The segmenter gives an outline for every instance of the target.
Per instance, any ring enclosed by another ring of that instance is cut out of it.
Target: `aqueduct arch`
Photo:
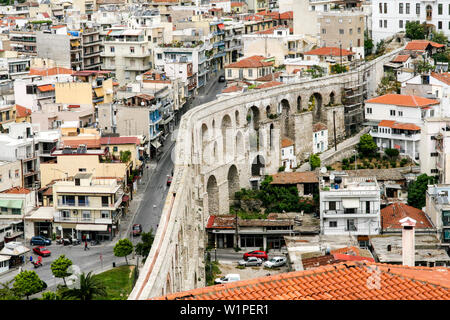
[[[232,204],[234,199],[235,199],[235,192],[236,192],[240,190],[239,175],[237,168],[234,164],[232,165],[231,165],[228,171],[227,177],[228,185],[228,193],[230,201],[230,204]]]
[[[213,174],[208,178],[207,185],[207,189],[206,187],[208,199],[208,213],[211,215],[217,215],[219,212],[219,191],[216,178]]]

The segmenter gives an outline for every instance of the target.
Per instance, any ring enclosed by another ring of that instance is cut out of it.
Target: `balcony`
[[[336,218],[343,217],[347,218],[351,216],[359,216],[366,217],[364,216],[370,217],[377,216],[379,215],[379,211],[375,210],[370,210],[372,211],[367,212],[364,210],[358,210],[357,209],[355,213],[347,213],[346,214],[344,210],[327,210],[323,211],[323,216],[326,217],[332,217]]]
[[[66,217],[59,215],[55,215],[54,217],[54,221],[57,222],[77,223],[80,222],[86,223],[86,222],[94,224],[112,224],[113,220],[114,219],[107,219],[103,218],[99,219],[93,218],[94,217],[86,218],[82,217],[82,213],[80,213],[75,216]],[[77,216],[81,215],[81,217]]]

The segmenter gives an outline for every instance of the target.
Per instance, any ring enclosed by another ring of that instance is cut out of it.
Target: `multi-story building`
[[[9,37],[11,49],[18,52],[18,53],[25,54],[29,56],[37,56],[36,35],[36,31],[24,30],[17,30],[11,29],[9,32]]]
[[[417,21],[431,25],[438,32],[442,31],[446,36],[450,36],[450,27],[449,29],[450,18],[449,3],[443,0],[429,1],[408,1],[396,0],[392,1],[376,0],[372,0],[372,37],[375,44],[381,40],[389,37],[399,32],[405,32],[406,28],[406,23]]]
[[[269,10],[269,0],[249,0],[247,1],[248,7],[248,11],[252,13],[256,13],[261,11],[265,11]]]
[[[313,125],[313,154],[326,151],[328,148],[328,130],[326,125],[322,123],[317,123]]]
[[[11,104],[0,104],[0,119],[1,131],[4,132],[8,129],[8,124],[11,123],[15,122],[15,118],[16,114],[15,105]]]
[[[254,81],[258,78],[272,73],[273,65],[273,61],[263,56],[254,56],[244,58],[234,63],[225,66],[225,77],[227,81],[236,81],[241,80],[250,81]]]
[[[14,161],[0,161],[0,192],[1,192],[14,187],[23,187],[22,172],[22,164],[20,160]]]
[[[436,185],[429,185],[426,194],[426,207],[425,211],[427,215],[430,219],[435,227],[437,231],[438,238],[440,239],[441,245],[450,246],[450,205],[449,200],[450,184],[438,184]]]
[[[439,109],[440,102],[438,100],[425,98],[411,95],[387,94],[382,96],[376,97],[365,101],[365,117],[368,121],[367,125],[371,126],[370,132],[381,151],[388,148],[394,148],[398,149],[401,155],[409,156],[412,160],[419,160],[419,143],[421,139],[420,131],[425,118],[432,117],[436,114]]]
[[[101,53],[103,49],[102,41],[100,38],[100,33],[99,29],[95,28],[83,28],[81,34],[82,57],[82,61],[81,70],[99,70],[102,64],[101,57]]]
[[[94,178],[93,173],[78,173],[74,175],[72,180],[58,181],[52,185],[55,212],[54,221],[54,232],[62,237],[70,236],[75,239],[82,239],[111,240],[119,230],[120,219],[122,214],[122,199],[124,194],[123,189],[116,179]]]
[[[230,63],[235,62],[243,55],[243,48],[242,37],[244,30],[244,24],[241,22],[231,21],[225,20],[224,23],[225,27],[224,29],[225,35],[224,39],[226,56],[225,54],[224,61],[225,65]]]
[[[349,177],[346,175],[342,175],[337,172],[332,172],[327,176],[322,176],[319,184],[320,194],[320,206],[321,234],[328,235],[349,235],[368,236],[380,233],[380,188],[375,177]]]
[[[42,80],[42,78],[38,76],[30,76],[25,78],[14,80],[14,92],[15,102],[20,105],[25,106],[33,111],[41,110],[43,105],[49,103],[54,103],[55,99],[55,92],[54,81],[48,80]]]

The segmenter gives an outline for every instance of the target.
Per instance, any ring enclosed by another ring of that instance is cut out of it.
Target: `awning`
[[[70,42],[70,44],[73,48],[74,47],[80,46],[80,42],[77,40],[78,41]]]
[[[225,28],[224,24],[218,24],[218,28],[221,30],[223,30]]]
[[[103,225],[89,224],[77,224],[75,229],[81,231],[107,231],[107,225],[101,224]]]
[[[343,206],[345,209],[358,208],[360,203],[359,198],[347,198],[349,199],[344,199],[342,200]]]
[[[97,97],[102,97],[104,96],[104,92],[103,88],[95,88],[94,90]]]
[[[401,146],[396,144],[394,144],[394,148],[399,149],[401,149]]]
[[[3,207],[15,209],[20,209],[22,208],[23,200],[6,200],[2,199],[1,201],[0,199],[0,207]]]
[[[387,184],[386,183],[385,188],[397,189],[401,189],[402,187],[398,184]]]
[[[151,144],[154,148],[158,149],[161,145],[162,144],[157,141],[154,142],[151,142]]]
[[[54,91],[55,89],[55,87],[53,85],[49,84],[47,85],[37,86],[38,89],[42,92]]]

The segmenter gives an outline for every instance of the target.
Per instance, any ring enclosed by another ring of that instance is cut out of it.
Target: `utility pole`
[[[337,111],[333,110],[333,121],[334,137],[335,151],[337,151],[337,147],[336,132],[335,117],[336,112]]]

